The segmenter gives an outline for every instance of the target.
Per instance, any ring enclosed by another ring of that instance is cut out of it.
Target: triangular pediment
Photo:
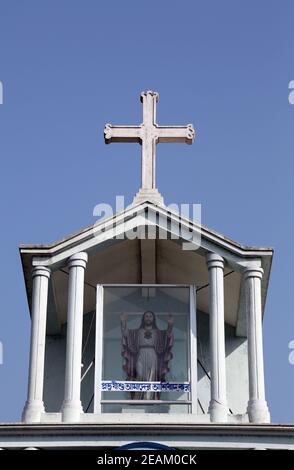
[[[210,251],[217,253],[225,258],[226,321],[233,326],[238,326],[244,335],[244,320],[241,286],[242,267],[251,260],[259,260],[265,272],[263,283],[263,304],[265,300],[269,273],[273,251],[269,248],[259,247],[246,247],[235,242],[224,236],[178,214],[165,207],[147,201],[128,208],[83,230],[50,245],[22,245],[20,249],[26,281],[29,304],[31,299],[31,264],[41,264],[52,268],[52,284],[50,305],[53,329],[66,322],[67,286],[68,275],[67,261],[70,256],[81,251],[87,251],[89,259],[85,276],[85,313],[94,310],[95,306],[96,287],[97,283],[138,284],[195,284],[198,290],[197,301],[198,308],[204,312],[208,312],[208,277],[205,254]]]

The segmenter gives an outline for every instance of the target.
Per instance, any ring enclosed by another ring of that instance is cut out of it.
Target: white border
[[[191,391],[189,392],[189,396],[191,403],[189,406],[191,411],[190,414],[197,415],[198,408],[197,397],[197,344],[196,293],[196,289],[194,285],[180,284],[97,284],[96,312],[95,352],[95,367],[94,390],[94,414],[102,414],[102,402],[101,398],[102,392],[102,372],[103,350],[103,313],[104,287],[139,287],[178,288],[189,288],[189,299],[190,309],[189,324],[190,334],[189,341],[188,356],[190,359],[188,366],[188,375],[191,386]]]

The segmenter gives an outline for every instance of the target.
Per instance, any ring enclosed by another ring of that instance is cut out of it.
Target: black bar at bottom
[[[195,468],[216,464],[218,469],[221,464],[233,465],[257,463],[268,464],[281,464],[286,456],[292,457],[286,450],[265,450],[261,452],[257,450],[172,450],[134,450],[104,449],[100,449],[94,450],[42,450],[2,450],[0,453],[0,468],[9,468],[8,465],[21,464],[22,468],[28,463],[32,468],[55,467],[63,466],[67,468],[79,466],[82,470],[85,468],[97,468],[101,465],[112,467],[134,469],[146,465],[172,465],[176,464],[198,466]]]

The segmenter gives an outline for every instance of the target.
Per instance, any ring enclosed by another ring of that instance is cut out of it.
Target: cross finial
[[[185,126],[159,126],[156,122],[156,104],[159,100],[159,96],[158,92],[149,91],[141,93],[141,101],[143,104],[143,121],[141,125],[137,126],[121,126],[106,124],[104,131],[105,143],[118,142],[133,142],[140,143],[142,147],[142,165],[141,170],[142,180],[140,190],[133,202],[140,202],[147,199],[152,200],[156,203],[164,204],[162,197],[156,188],[155,177],[156,147],[157,143],[183,143],[192,144],[195,136],[195,132],[192,123]]]

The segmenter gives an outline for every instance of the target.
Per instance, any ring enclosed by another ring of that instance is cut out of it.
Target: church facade
[[[157,143],[174,142],[192,144],[195,134],[193,126],[159,126],[156,122],[157,93],[148,91],[141,94],[143,106],[143,123],[138,126],[114,126],[107,123],[105,130],[105,142],[134,142],[142,145],[142,181],[140,189],[130,207],[75,234],[50,245],[21,245],[20,252],[32,322],[28,390],[21,423],[0,426],[1,447],[20,448],[109,448],[140,441],[155,442],[177,448],[195,449],[233,448],[294,448],[294,426],[271,424],[265,390],[262,325],[273,253],[272,248],[244,246],[168,208],[156,187],[155,174],[155,152]]]

